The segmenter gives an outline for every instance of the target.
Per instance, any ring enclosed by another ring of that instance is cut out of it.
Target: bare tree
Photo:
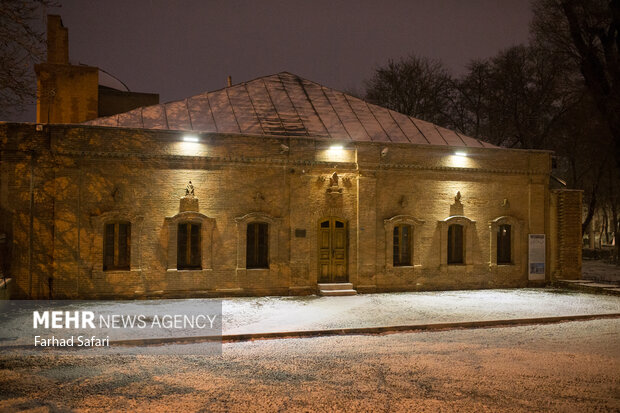
[[[35,86],[33,66],[44,54],[43,43],[44,38],[42,30],[38,27],[43,20],[45,7],[54,6],[55,2],[48,0],[0,0],[0,119],[4,119],[9,115],[23,111],[25,105],[32,102],[35,97]]]
[[[368,101],[411,116],[442,125],[450,124],[450,110],[453,90],[453,81],[441,62],[412,55],[399,61],[389,60],[386,66],[377,68],[372,78],[366,82],[366,97]]]
[[[582,233],[585,234],[597,209],[603,206],[604,180],[610,169],[615,169],[613,157],[613,143],[609,131],[597,110],[594,103],[588,93],[584,90],[579,100],[569,110],[555,128],[554,141],[551,146],[557,154],[565,160],[565,168],[561,168],[555,173],[563,175],[569,188],[581,189],[585,192],[583,200],[587,208],[587,213],[582,224]]]
[[[567,56],[581,75],[585,86],[593,101],[610,134],[615,163],[607,164],[608,172],[604,176],[617,178],[620,167],[620,0],[537,0],[534,4],[534,13],[536,17],[532,24],[533,39],[543,47],[554,50]],[[618,242],[618,198],[614,189],[619,181],[611,179],[611,183],[605,185],[603,208],[609,208],[613,229],[616,239],[616,260],[620,254],[620,242]],[[592,141],[590,145],[597,145],[597,141]]]
[[[468,66],[468,73],[461,78],[455,81],[455,88],[457,92],[455,98],[455,103],[452,109],[453,114],[452,117],[455,129],[476,138],[481,138],[491,136],[491,133],[485,129],[488,125],[488,112],[489,108],[487,94],[489,80],[491,69],[491,63],[487,60],[473,60]]]
[[[583,77],[585,84],[595,103],[597,108],[612,134],[615,148],[615,162],[620,165],[620,0],[537,0],[534,6],[535,18],[532,24],[532,30],[537,42],[544,46],[563,53],[571,58]]]
[[[516,46],[503,51],[493,58],[485,61],[475,61],[470,64],[468,73],[456,82],[458,93],[455,108],[457,115],[452,117],[461,124],[456,126],[465,133],[498,145],[520,148],[535,149],[550,149],[555,128],[575,100],[571,91],[567,86],[567,75],[565,65],[559,56],[547,53],[543,50],[532,46]]]

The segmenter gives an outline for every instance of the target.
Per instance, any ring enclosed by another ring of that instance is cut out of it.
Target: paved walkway
[[[584,260],[582,266],[582,277],[578,280],[559,280],[556,284],[561,287],[594,292],[599,292],[616,295],[620,296],[620,266],[612,264],[606,263],[600,260]]]
[[[608,282],[616,283],[620,283],[620,265],[610,264],[600,260],[583,260],[582,267],[582,278],[588,280]]]

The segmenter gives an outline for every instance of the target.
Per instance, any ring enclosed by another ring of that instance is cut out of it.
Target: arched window
[[[489,230],[490,248],[489,265],[492,270],[502,266],[512,266],[510,265],[520,266],[527,262],[522,255],[523,248],[527,245],[523,237],[523,232],[524,222],[512,216],[501,216],[489,222]]]
[[[421,263],[419,251],[420,245],[420,234],[423,232],[419,230],[425,222],[409,215],[397,215],[384,220],[385,236],[385,265],[389,272],[395,270],[399,273],[406,274],[404,273],[413,274],[414,267],[421,267]]]
[[[269,268],[269,227],[268,223],[262,222],[251,222],[247,224],[246,244],[246,268],[250,269],[255,268]]]
[[[103,271],[118,270],[130,270],[130,254],[131,224],[128,222],[114,222],[105,224],[104,228],[103,267]]]
[[[213,243],[213,230],[215,223],[214,219],[195,211],[183,211],[173,216],[164,218],[167,225],[168,240],[167,247],[167,271],[191,270],[205,274],[212,270],[213,262],[213,251],[212,247]]]
[[[447,260],[448,264],[464,264],[464,235],[463,226],[459,224],[453,224],[448,226]]]
[[[201,224],[199,223],[182,222],[178,224],[177,237],[177,269],[202,269],[201,262]]]
[[[394,225],[393,234],[393,266],[412,266],[412,232],[413,234],[412,226],[407,224]]]
[[[498,225],[497,236],[497,264],[511,264],[512,262],[511,231],[511,225],[508,224]]]
[[[454,271],[460,271],[463,269],[455,266],[466,266],[466,272],[472,272],[474,263],[473,246],[476,230],[475,228],[476,222],[465,216],[459,215],[454,215],[438,222],[440,235],[440,267],[441,271],[450,271],[449,267],[456,267]]]

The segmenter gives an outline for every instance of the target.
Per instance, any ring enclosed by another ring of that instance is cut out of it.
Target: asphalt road
[[[620,411],[620,319],[611,319],[532,326],[370,336],[354,336],[256,341],[223,345],[223,356],[47,356],[25,357],[0,355],[0,411],[177,411],[473,411],[580,411]]]

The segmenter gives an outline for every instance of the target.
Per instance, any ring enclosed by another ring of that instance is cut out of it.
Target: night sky
[[[499,50],[527,41],[531,9],[529,0],[476,0],[292,1],[219,1],[109,0],[103,1],[61,0],[62,7],[48,10],[49,14],[60,14],[69,32],[70,60],[99,67],[121,79],[133,91],[159,93],[162,103],[225,87],[228,74],[236,83],[283,71],[288,71],[336,89],[363,92],[363,80],[370,77],[374,68],[392,58],[414,54],[442,60],[454,75],[462,74],[470,59],[494,56]],[[23,120],[34,120],[32,110]]]

